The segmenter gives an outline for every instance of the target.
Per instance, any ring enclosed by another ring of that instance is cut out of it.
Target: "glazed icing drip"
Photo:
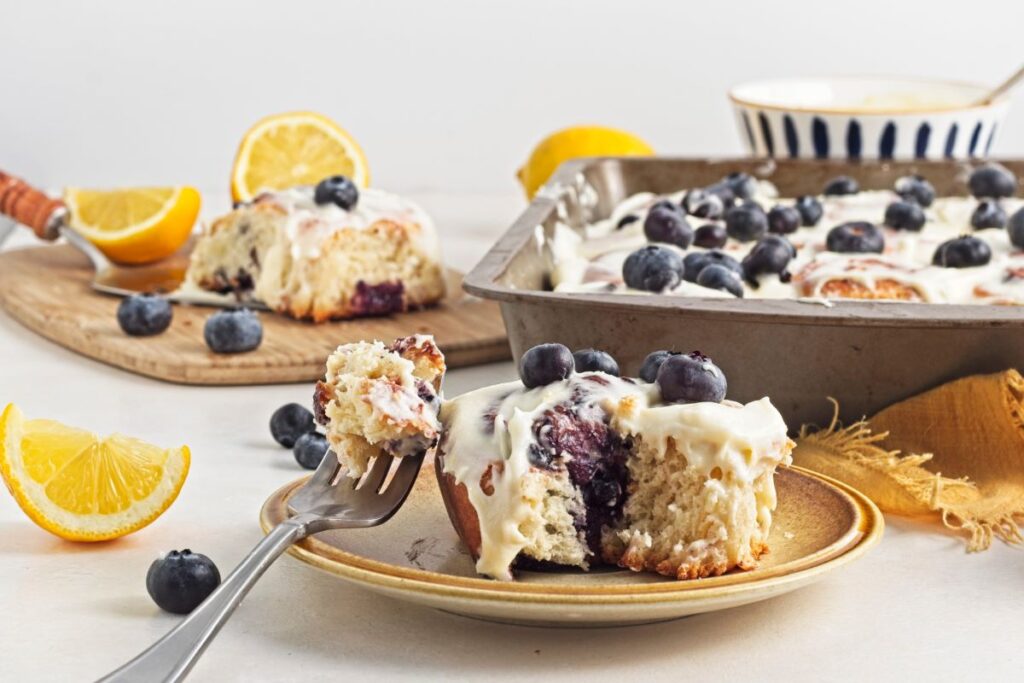
[[[716,486],[746,486],[780,463],[779,453],[788,453],[785,423],[767,397],[744,406],[730,401],[720,403],[662,404],[657,385],[595,373],[578,373],[563,381],[528,390],[518,381],[488,387],[468,393],[445,403],[440,411],[445,437],[443,445],[444,470],[465,486],[480,523],[481,545],[477,570],[498,579],[511,579],[510,566],[528,542],[521,529],[535,512],[533,504],[522,495],[521,481],[531,467],[530,451],[541,447],[534,426],[546,412],[569,402],[580,407],[580,412],[601,411],[618,437],[642,439],[665,453],[671,441],[703,475],[710,477],[715,468],[730,475],[712,483]]]
[[[777,275],[760,276],[758,289],[745,285],[745,298],[821,298],[826,284],[838,280],[849,280],[874,290],[880,281],[893,281],[916,292],[921,301],[937,303],[1024,303],[1024,252],[1012,247],[1005,229],[972,230],[969,219],[978,201],[967,197],[938,198],[925,212],[928,221],[920,232],[892,230],[881,225],[887,205],[900,198],[892,191],[865,191],[855,195],[820,197],[825,212],[816,227],[803,227],[786,237],[798,248],[798,255],[790,264],[791,282],[782,282]],[[641,192],[622,201],[606,219],[586,225],[580,233],[559,222],[547,244],[553,262],[552,279],[556,291],[570,292],[650,294],[624,286],[621,267],[629,254],[649,243],[643,233],[643,220],[649,206],[664,198],[679,204],[686,191],[660,196]],[[884,254],[838,254],[825,250],[825,238],[831,228],[849,221],[867,221],[880,226],[884,232],[886,245]],[[939,244],[962,234],[974,234],[989,243],[993,257],[987,266],[959,269],[931,266],[932,257]],[[684,281],[664,295],[708,297],[732,297],[727,293]],[[776,198],[773,186],[762,181],[754,199],[767,211],[777,203],[792,205],[793,200]],[[722,250],[741,261],[755,243],[743,243],[730,239]],[[1001,203],[1009,216],[1024,205],[1024,200],[1008,199]],[[640,219],[617,230],[619,220],[630,213]],[[715,222],[688,215],[687,219],[693,227]],[[687,251],[661,244],[682,254],[703,249],[691,246]]]
[[[410,226],[418,226],[419,238],[417,242],[430,256],[436,257],[435,227],[427,214],[417,205],[397,195],[372,188],[361,189],[357,204],[348,211],[333,203],[318,205],[314,200],[314,188],[310,186],[300,186],[284,190],[259,194],[255,201],[272,203],[280,207],[288,216],[282,231],[291,244],[292,257],[296,259],[312,259],[319,256],[321,246],[325,240],[343,228],[364,229],[381,220],[387,220]]]

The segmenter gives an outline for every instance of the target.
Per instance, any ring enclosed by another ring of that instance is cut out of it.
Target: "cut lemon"
[[[370,181],[367,160],[361,148],[351,135],[327,117],[311,112],[291,112],[263,118],[247,131],[238,149],[232,173],[231,186],[232,196],[235,201],[249,201],[263,190],[279,190],[300,185],[315,185],[325,178],[334,175],[346,175],[360,188],[367,186]]]
[[[130,437],[116,434],[105,438],[49,420],[27,420],[16,406],[9,404],[0,417],[0,474],[22,510],[41,527],[62,538],[77,541],[103,541],[123,536],[146,526],[162,514],[176,499],[189,470],[190,453],[187,447],[163,449]]]
[[[517,176],[528,198],[532,199],[537,191],[563,162],[576,158],[598,156],[648,156],[654,153],[652,148],[644,141],[631,133],[617,129],[599,126],[576,126],[559,131],[542,140],[533,150],[526,164],[517,172]]]
[[[71,215],[72,226],[114,261],[131,264],[149,263],[169,256],[181,247],[189,238],[200,209],[200,194],[193,187],[155,187],[108,190],[92,190],[72,187],[65,190],[64,199]]]

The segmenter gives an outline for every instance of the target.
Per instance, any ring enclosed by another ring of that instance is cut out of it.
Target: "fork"
[[[186,618],[157,642],[126,664],[99,680],[114,683],[163,681],[170,682],[183,680],[227,620],[260,576],[292,544],[310,535],[331,529],[372,527],[382,524],[391,518],[402,505],[411,490],[421,466],[425,452],[403,457],[390,481],[384,487],[393,459],[390,455],[378,455],[369,471],[359,480],[343,475],[334,452],[328,451],[310,480],[290,498],[289,506],[294,515],[271,530],[267,535],[210,596]]]

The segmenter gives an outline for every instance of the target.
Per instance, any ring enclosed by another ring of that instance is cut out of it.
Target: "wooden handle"
[[[67,212],[63,201],[51,198],[39,190],[31,186],[21,179],[0,171],[0,213],[4,214],[32,229],[40,238],[50,240],[55,239]]]

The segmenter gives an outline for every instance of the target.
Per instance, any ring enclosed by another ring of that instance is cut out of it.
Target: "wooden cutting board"
[[[503,360],[509,357],[508,341],[497,304],[465,295],[461,288],[461,275],[449,270],[449,296],[437,307],[407,314],[315,325],[270,313],[260,313],[264,328],[263,343],[253,352],[222,356],[209,351],[203,339],[203,322],[216,309],[176,304],[171,328],[158,336],[141,338],[126,336],[115,321],[119,298],[95,293],[90,287],[93,272],[86,257],[69,245],[21,249],[0,253],[0,307],[31,330],[78,353],[139,374],[178,383],[206,385],[237,385],[312,381],[323,376],[326,357],[341,343],[379,339],[385,341],[416,333],[433,334],[446,357],[449,368]]]

